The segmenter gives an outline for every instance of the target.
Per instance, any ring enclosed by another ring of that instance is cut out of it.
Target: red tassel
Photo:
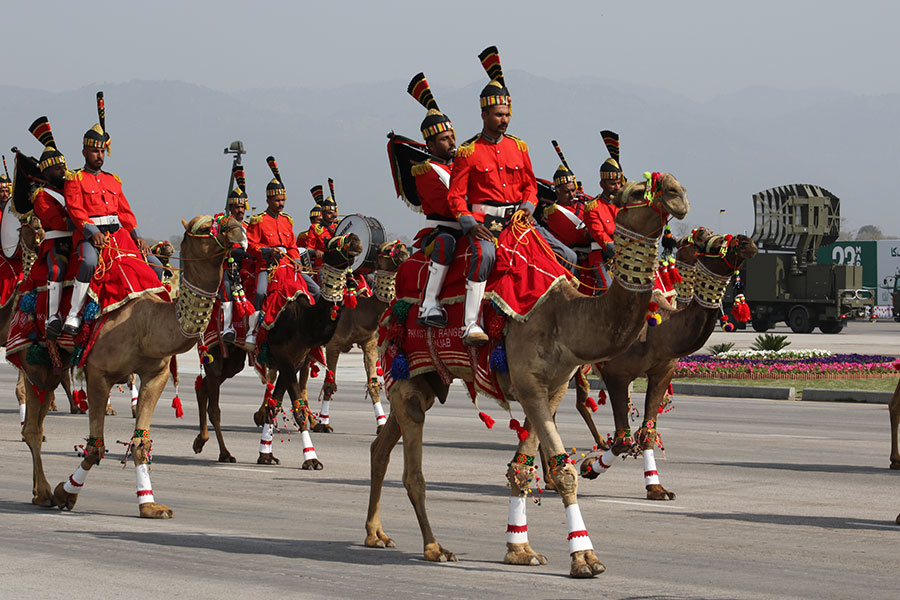
[[[494,419],[484,412],[479,412],[479,417],[484,424],[485,424],[488,429],[492,429],[495,423]]]
[[[335,320],[338,318],[339,312],[339,306],[340,305],[336,304],[332,307],[331,315],[330,316],[331,320]]]
[[[598,401],[599,405],[606,405],[607,399],[607,394],[605,390],[600,390],[598,394]]]
[[[658,271],[659,277],[666,292],[672,288],[672,284],[668,268],[669,267],[661,265]]]
[[[327,369],[325,379],[325,383],[335,383],[335,374],[333,370]]]
[[[244,306],[241,302],[233,301],[233,317],[239,320],[245,316]]]
[[[313,362],[311,363],[310,364],[310,375],[313,379],[314,378],[318,377],[319,373],[319,369],[318,365],[314,362]]]
[[[650,302],[648,305],[648,310],[650,313],[654,313],[658,311],[659,307],[657,303],[655,302]]]
[[[382,368],[380,360],[376,360],[376,374],[379,378],[383,376],[383,368]]]
[[[273,397],[274,383],[267,383],[265,392],[264,396],[264,400],[268,406],[274,407],[276,403]]]
[[[597,403],[592,397],[588,397],[585,403],[587,407],[591,409],[592,412],[596,412],[599,408],[598,404]]]
[[[748,305],[744,302],[735,303],[735,304],[732,310],[732,314],[736,321],[740,322],[745,323],[750,320],[751,316],[750,310]]]
[[[517,433],[517,436],[520,441],[525,441],[529,436],[529,432],[515,419],[511,419],[509,424],[509,428]]]
[[[202,375],[198,375],[195,380],[195,386],[194,384],[195,390],[199,390],[202,388],[204,379]]]
[[[350,309],[356,309],[358,302],[355,292],[350,290],[345,290],[344,296],[343,298],[345,306]]]
[[[73,394],[73,403],[75,404],[76,408],[84,412],[87,412],[89,407],[88,403],[86,399],[86,392],[83,390],[76,390]]]
[[[184,413],[182,408],[182,404],[180,399],[177,394],[173,399],[172,406],[175,410],[175,414],[176,418],[183,418]]]
[[[674,284],[680,283],[684,280],[682,276],[676,265],[672,265],[671,268],[670,278],[673,283]]]

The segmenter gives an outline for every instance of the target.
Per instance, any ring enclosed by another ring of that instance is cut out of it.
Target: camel
[[[900,448],[898,448],[898,425],[900,425],[900,379],[898,383],[889,403],[889,409],[891,428],[891,441],[890,468],[893,470],[900,470]],[[898,517],[898,524],[900,524],[900,517]]]
[[[635,341],[627,351],[602,364],[602,376],[608,389],[616,426],[616,436],[613,445],[600,457],[588,456],[581,464],[581,474],[591,480],[612,466],[615,457],[630,452],[643,454],[645,487],[647,500],[675,500],[675,493],[661,486],[653,449],[658,444],[657,420],[679,359],[702,349],[719,322],[721,297],[734,272],[747,260],[756,255],[757,247],[748,236],[739,235],[732,238],[713,236],[706,240],[693,268],[693,289],[689,296],[679,289],[679,305],[683,307],[658,326],[648,330],[646,339]],[[631,381],[642,376],[648,377],[643,424],[633,437],[629,425],[630,400],[628,390]]]
[[[378,378],[376,365],[378,360],[376,332],[379,320],[391,301],[395,298],[394,281],[398,267],[411,255],[406,245],[398,241],[382,243],[376,260],[373,296],[358,298],[357,308],[342,311],[334,335],[325,348],[326,366],[326,380],[322,388],[323,402],[317,425],[312,429],[315,433],[333,433],[330,421],[330,407],[332,398],[337,389],[335,378],[337,366],[341,353],[349,352],[354,344],[362,348],[367,384],[367,393],[373,404],[376,422],[376,434],[380,432],[386,419],[381,403],[381,385]]]
[[[534,551],[528,542],[525,518],[526,495],[534,478],[534,460],[539,442],[549,452],[552,467],[550,477],[563,501],[569,526],[570,577],[593,577],[606,569],[593,550],[577,504],[577,475],[552,420],[574,371],[582,365],[605,360],[628,348],[643,328],[652,291],[652,274],[657,262],[657,242],[669,215],[682,219],[690,209],[685,190],[673,176],[666,174],[652,184],[631,181],[617,194],[613,203],[620,207],[617,218],[615,266],[616,278],[605,295],[594,297],[585,296],[570,285],[559,285],[552,288],[526,321],[508,320],[505,342],[509,372],[498,376],[506,399],[519,401],[525,413],[527,437],[523,435],[507,473],[511,491],[505,564],[538,565],[547,563],[546,557]],[[380,496],[391,450],[402,437],[404,461],[403,482],[418,519],[424,543],[424,558],[429,561],[456,561],[456,556],[437,542],[428,519],[425,504],[425,480],[422,471],[422,440],[425,414],[437,398],[445,401],[449,388],[434,372],[395,381],[389,392],[391,411],[384,428],[371,445],[371,480],[365,543],[366,547],[395,547],[395,542],[384,532],[380,515]],[[452,376],[473,382],[472,370],[451,368]]]
[[[246,350],[234,344],[229,344],[223,349],[223,342],[209,350],[214,360],[205,367],[205,375],[195,387],[198,405],[200,431],[193,441],[193,449],[195,453],[200,454],[209,438],[208,421],[213,424],[219,448],[218,462],[233,463],[237,461],[226,447],[221,427],[221,410],[219,404],[220,390],[222,383],[241,372],[246,362],[247,356]],[[347,249],[327,248],[324,258],[325,264],[345,269],[349,263],[348,256],[352,257],[358,255],[359,251],[349,255]],[[271,452],[260,451],[257,464],[279,464],[280,460]],[[309,411],[298,410],[294,415],[296,422],[309,421],[309,427],[315,426],[316,422]],[[266,419],[267,400],[255,416],[258,426],[272,425]],[[277,369],[271,369],[266,374],[266,379],[271,382],[277,377]],[[298,299],[288,303],[288,306],[304,306],[310,308],[306,302]],[[331,310],[333,303],[319,302]],[[282,322],[280,317],[275,326],[280,326]],[[305,422],[301,429],[307,426]]]
[[[315,347],[327,345],[337,328],[350,264],[363,250],[361,241],[356,234],[351,233],[328,240],[323,264],[320,270],[321,298],[311,307],[306,301],[292,301],[288,303],[268,332],[267,342],[269,358],[267,364],[277,370],[278,375],[273,388],[254,415],[254,422],[264,427],[258,464],[280,464],[271,451],[263,452],[261,447],[266,441],[270,450],[275,419],[286,390],[289,395],[294,419],[299,427],[304,450],[303,470],[322,470],[324,466],[317,456],[309,434],[310,422],[315,424],[308,407],[307,386],[311,360],[310,353]]]
[[[112,385],[135,372],[141,379],[134,435],[127,451],[132,454],[136,472],[139,513],[142,518],[171,518],[174,512],[167,506],[157,503],[153,495],[147,466],[152,446],[149,431],[154,409],[169,375],[169,363],[173,355],[187,351],[195,344],[208,322],[215,295],[221,280],[226,247],[245,240],[241,224],[228,216],[218,221],[208,216],[198,216],[189,222],[181,221],[186,231],[181,245],[183,269],[181,294],[175,302],[166,302],[155,294],[142,295],[106,315],[84,368],[89,409],[89,433],[83,459],[73,474],[51,491],[44,472],[41,457],[41,432],[48,405],[40,401],[38,389],[48,393],[58,385],[61,375],[47,365],[22,363],[31,385],[26,387],[27,412],[24,433],[33,457],[33,503],[40,506],[56,506],[67,511],[73,508],[90,469],[100,461],[106,451],[103,436],[105,415],[104,410]]]

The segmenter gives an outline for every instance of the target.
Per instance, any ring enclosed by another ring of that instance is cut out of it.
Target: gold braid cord
[[[658,238],[646,237],[617,225],[613,236],[616,252],[612,271],[613,276],[623,288],[631,292],[649,291],[653,289],[654,272],[658,262],[657,251]]]
[[[375,270],[375,282],[374,295],[380,302],[389,303],[396,297],[395,285],[396,271]]]
[[[28,278],[31,270],[37,258],[37,253],[23,246],[22,247],[23,271],[23,280]]]
[[[714,309],[719,307],[726,288],[731,279],[731,275],[719,275],[712,272],[701,262],[698,262],[695,271],[694,299],[705,308]]]
[[[216,296],[216,292],[207,292],[194,286],[186,279],[182,278],[179,295],[176,301],[176,317],[183,335],[190,338],[199,337],[205,330],[209,323]]]
[[[692,300],[694,292],[694,283],[696,274],[694,265],[690,265],[680,261],[676,261],[676,267],[682,278],[682,281],[674,284],[677,296],[677,301],[683,304],[687,304]]]
[[[320,269],[321,287],[321,294],[323,299],[334,303],[342,301],[344,292],[346,285],[346,275],[349,269],[338,269],[323,263]]]

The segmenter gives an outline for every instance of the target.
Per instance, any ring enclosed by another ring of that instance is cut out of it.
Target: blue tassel
[[[89,322],[95,320],[98,314],[99,310],[99,305],[95,301],[91,299],[87,303],[84,309],[83,314],[83,318],[85,322]]]
[[[509,370],[506,353],[505,349],[503,345],[498,345],[492,350],[490,358],[490,366],[492,371],[499,373],[507,373]]]
[[[405,380],[410,378],[409,364],[406,355],[401,353],[394,358],[391,365],[391,377],[395,380]]]
[[[31,291],[26,294],[22,296],[19,305],[20,310],[24,313],[28,314],[32,314],[36,312],[37,293],[35,291]]]

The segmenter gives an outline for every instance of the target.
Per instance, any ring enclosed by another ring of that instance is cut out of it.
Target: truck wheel
[[[758,332],[763,333],[771,328],[771,324],[766,320],[761,318],[759,319],[753,319],[751,322],[753,329]]]
[[[827,321],[819,323],[819,328],[823,333],[830,334],[836,334],[841,332],[844,327],[844,323],[841,321]]]
[[[795,333],[811,333],[814,328],[808,312],[806,308],[802,306],[795,306],[789,313],[787,322],[791,329]]]

